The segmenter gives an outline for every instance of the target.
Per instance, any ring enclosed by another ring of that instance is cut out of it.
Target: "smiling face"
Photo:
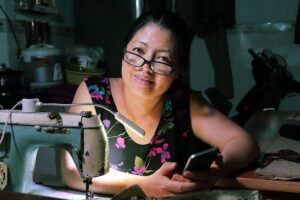
[[[128,51],[139,55],[149,61],[156,61],[166,63],[175,66],[175,71],[168,76],[161,75],[153,73],[150,69],[149,65],[145,64],[141,67],[135,67],[123,61],[122,62],[122,76],[125,84],[125,88],[135,95],[142,97],[149,97],[160,96],[166,92],[172,84],[178,75],[178,70],[176,70],[176,56],[177,58],[176,44],[174,39],[169,31],[154,23],[150,23],[145,26],[138,31],[136,33],[129,42],[126,47],[126,51]]]

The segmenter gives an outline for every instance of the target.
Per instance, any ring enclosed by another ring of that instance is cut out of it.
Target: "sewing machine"
[[[19,102],[10,110],[0,110],[0,190],[6,190],[24,193],[30,193],[34,190],[36,185],[33,180],[33,173],[36,160],[37,152],[40,147],[61,147],[67,149],[71,155],[83,181],[86,186],[86,199],[93,199],[93,193],[89,191],[89,187],[92,183],[92,178],[103,175],[109,171],[109,150],[106,132],[98,116],[92,115],[93,113],[84,111],[78,114],[51,112],[39,112],[39,107],[45,106],[77,106],[92,105],[103,109],[111,113],[115,119],[139,136],[144,136],[144,130],[133,123],[120,113],[111,110],[101,105],[88,103],[76,104],[69,104],[43,103],[36,99],[23,99]],[[14,110],[18,105],[22,105],[22,110]]]
[[[106,132],[98,117],[93,115],[89,112],[84,112],[80,114],[45,112],[24,112],[21,110],[14,110],[11,114],[9,110],[0,110],[0,138],[3,140],[0,144],[0,190],[6,190],[24,193],[31,193],[35,184],[33,181],[33,172],[36,160],[37,151],[39,147],[48,147],[59,146],[68,150],[72,157],[83,180],[86,184],[86,195],[87,199],[92,199],[92,194],[89,190],[89,186],[92,182],[92,178],[103,175],[108,172],[109,168],[108,159],[109,161],[109,152]],[[6,127],[4,124],[8,122]],[[5,133],[2,132],[5,128]]]

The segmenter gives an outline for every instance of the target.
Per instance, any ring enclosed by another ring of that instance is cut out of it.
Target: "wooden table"
[[[59,200],[59,198],[56,198],[41,196],[29,194],[20,193],[8,191],[0,191],[0,199],[6,200]]]
[[[290,199],[288,200],[296,199],[300,199],[300,180],[296,181],[291,181],[271,180],[265,179],[256,174],[254,169],[250,169],[237,175],[236,177],[228,177],[220,179],[217,183],[217,187],[230,188],[241,189],[245,189],[260,190],[264,197],[268,199],[285,199],[283,200]]]

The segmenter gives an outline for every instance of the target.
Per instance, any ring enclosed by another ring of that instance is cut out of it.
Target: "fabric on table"
[[[284,160],[275,160],[270,163],[270,164],[263,168],[257,168],[256,173],[264,178],[268,179],[279,180],[288,180],[299,179],[300,177],[300,163],[293,162]],[[292,150],[298,153],[300,153],[300,142],[298,141],[282,137],[278,135],[273,140],[270,144],[265,151],[265,153],[274,153],[280,151],[278,150],[283,150],[287,149]]]

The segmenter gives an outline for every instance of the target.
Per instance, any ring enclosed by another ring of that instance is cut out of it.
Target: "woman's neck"
[[[117,110],[124,115],[130,120],[134,123],[142,128],[145,132],[145,136],[142,138],[138,137],[134,134],[127,130],[128,133],[134,141],[140,144],[145,144],[149,143],[155,132],[158,126],[162,113],[163,105],[163,101],[164,103],[163,97],[159,97],[151,98],[137,96],[125,88],[121,80],[115,80],[111,80],[111,89]]]
[[[138,96],[137,96],[125,88],[123,90],[124,106],[129,109],[128,110],[134,119],[132,120],[137,120],[143,118],[147,116],[158,115],[160,116],[162,110],[163,104],[163,96],[148,97]]]

